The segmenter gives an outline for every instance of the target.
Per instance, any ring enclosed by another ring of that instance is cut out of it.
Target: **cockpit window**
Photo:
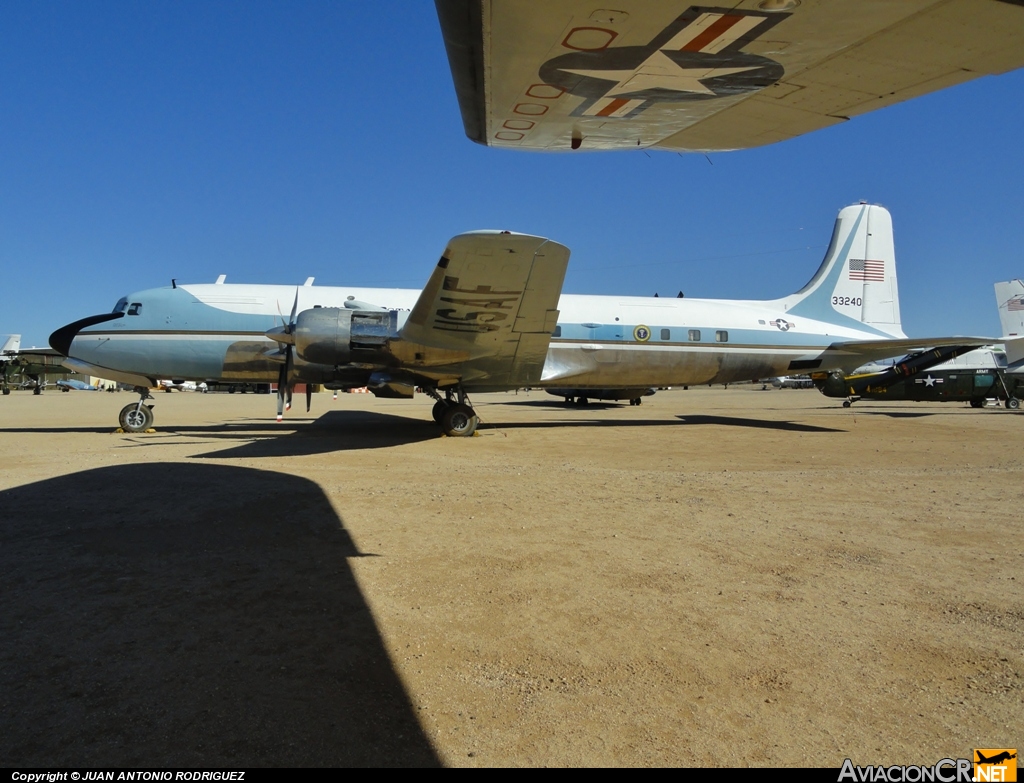
[[[141,313],[142,304],[137,302],[131,304],[128,309],[127,315],[131,316],[138,315]]]
[[[116,304],[112,312],[115,313],[123,313],[127,307],[128,302],[126,297],[122,297]]]

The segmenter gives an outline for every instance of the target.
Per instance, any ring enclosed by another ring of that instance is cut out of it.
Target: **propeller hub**
[[[290,324],[286,326],[276,327],[270,329],[265,332],[265,336],[283,345],[295,345],[295,338]]]

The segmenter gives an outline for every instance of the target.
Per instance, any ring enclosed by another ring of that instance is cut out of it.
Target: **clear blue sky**
[[[11,2],[0,4],[0,269],[3,275],[0,333],[21,332],[26,345],[44,345],[51,330],[71,320],[110,310],[120,295],[170,282],[210,282],[225,272],[229,282],[298,283],[313,274],[319,283],[421,287],[450,235],[477,228],[504,228],[550,236],[573,249],[565,292],[708,297],[769,298],[792,293],[811,277],[824,251],[838,209],[861,199],[887,206],[893,213],[904,329],[909,335],[999,334],[992,283],[1024,275],[1024,121],[1024,72],[988,77],[768,148],[703,156],[653,152],[533,154],[483,148],[465,139],[433,3],[247,2]]]

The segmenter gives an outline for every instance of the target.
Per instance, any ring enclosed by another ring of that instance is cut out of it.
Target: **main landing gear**
[[[119,415],[119,423],[123,431],[132,433],[148,431],[154,422],[153,405],[144,405],[145,401],[153,399],[146,387],[135,387],[135,391],[140,395],[139,402],[124,406]]]
[[[436,389],[424,389],[435,401],[432,411],[433,419],[440,425],[443,433],[451,437],[465,437],[472,436],[475,432],[479,423],[479,418],[469,403],[468,397],[460,387],[457,391],[445,390],[445,397],[442,398]]]

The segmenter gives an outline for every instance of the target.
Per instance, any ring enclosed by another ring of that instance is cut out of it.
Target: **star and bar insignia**
[[[596,51],[578,51],[556,57],[541,65],[539,75],[548,84],[585,99],[571,114],[578,116],[627,118],[636,116],[656,103],[697,101],[754,92],[777,82],[784,74],[783,66],[769,58],[744,52],[742,48],[788,17],[787,13],[769,13],[695,6],[689,8],[645,46],[606,47]]]

